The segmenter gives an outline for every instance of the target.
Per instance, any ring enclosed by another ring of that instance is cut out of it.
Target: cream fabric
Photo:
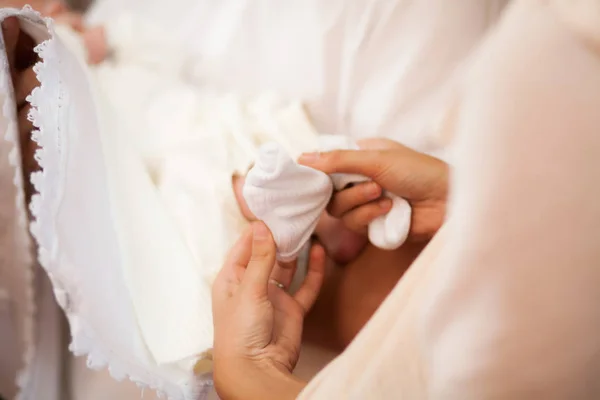
[[[448,221],[350,347],[307,386],[300,399],[491,399],[595,399],[600,397],[600,339],[600,245],[600,190],[597,184],[600,180],[600,25],[597,1],[521,1],[515,2],[475,57],[460,95],[460,109],[455,128],[456,150]]]
[[[155,63],[145,55],[143,42],[139,47],[140,56],[121,59],[122,48],[116,47],[116,58],[93,69],[85,66],[85,52],[80,39],[66,27],[55,26],[56,36],[46,44],[39,75],[43,86],[31,96],[37,111],[32,115],[47,142],[43,150],[58,150],[58,159],[41,157],[45,172],[40,178],[41,202],[33,207],[37,220],[35,232],[43,254],[52,253],[43,265],[60,280],[64,296],[62,303],[72,303],[68,311],[75,353],[89,353],[89,365],[93,367],[108,365],[116,377],[129,376],[141,384],[160,389],[173,398],[201,398],[211,381],[195,375],[205,371],[195,367],[198,358],[209,360],[213,339],[210,286],[228,251],[246,223],[235,201],[232,186],[232,175],[247,171],[260,144],[270,140],[281,141],[287,148],[300,150],[315,134],[300,105],[268,95],[245,99],[241,96],[222,94],[190,84],[168,63]],[[83,243],[70,247],[59,245],[61,232],[69,237],[82,228],[62,228],[77,221],[75,214],[99,201],[103,202],[103,229],[95,234],[108,235],[106,240],[95,238],[90,243],[104,253],[101,270],[81,259],[75,262],[77,274],[70,274],[65,260],[75,258]],[[81,178],[69,178],[76,169],[67,167],[75,155],[68,146],[83,138],[96,141],[84,149],[87,165],[78,164]],[[106,304],[106,293],[112,293],[113,308],[109,319],[116,320],[118,314],[127,324],[117,329],[95,308]],[[57,196],[48,196],[49,176],[64,182]],[[83,199],[80,194],[82,178],[95,183]],[[57,207],[56,198],[78,205],[73,209]],[[55,86],[62,102],[54,105],[51,87]],[[59,119],[49,120],[53,107],[59,107]],[[156,32],[141,31],[142,39],[146,42]],[[113,34],[121,31],[110,26],[115,45],[121,42]],[[74,110],[76,99],[81,99],[80,110]],[[135,345],[117,344],[134,339]],[[118,283],[124,292],[114,291]],[[122,41],[130,46],[130,36]],[[73,291],[86,286],[89,290]]]
[[[415,1],[296,1],[284,4],[262,1],[181,0],[166,7],[159,1],[100,1],[90,20],[111,22],[117,10],[129,9],[135,15],[157,24],[153,28],[172,33],[176,41],[190,47],[192,68],[183,70],[187,79],[195,84],[209,82],[220,88],[255,94],[267,90],[281,93],[284,99],[302,99],[320,131],[356,136],[391,136],[419,150],[441,155],[445,144],[437,138],[438,122],[447,120],[455,95],[453,89],[456,69],[498,16],[504,1],[465,0],[460,6],[439,0]],[[138,279],[127,278],[127,239],[136,236],[123,221],[143,217],[150,209],[134,209],[135,213],[118,213],[117,203],[124,205],[130,197],[119,197],[135,186],[126,184],[127,175],[141,170],[139,158],[126,156],[123,164],[115,163],[107,148],[117,149],[112,140],[124,149],[129,138],[117,133],[124,120],[98,119],[96,113],[103,106],[84,68],[76,40],[63,30],[61,39],[47,44],[41,54],[45,57],[44,85],[32,101],[43,111],[36,122],[46,128],[42,134],[44,173],[34,176],[42,195],[33,199],[38,221],[32,226],[40,245],[40,258],[51,275],[57,299],[68,315],[74,340],[70,348],[77,354],[88,355],[91,368],[109,366],[112,375],[120,379],[127,376],[143,386],[156,387],[174,398],[202,395],[189,374],[182,378],[180,365],[157,366],[137,323],[138,308],[130,296],[131,285],[143,285]],[[145,103],[148,86],[137,85],[138,91],[125,92],[113,106],[134,107]],[[173,236],[150,229],[139,231],[151,239],[145,258],[154,262],[152,245]],[[190,320],[172,330],[187,340],[193,333]],[[134,184],[149,189],[152,175]],[[139,150],[151,155],[151,146]],[[135,117],[135,108],[127,108]],[[156,222],[149,218],[148,227]]]
[[[162,0],[98,0],[87,16],[92,23],[109,23],[118,12],[126,10],[159,26],[178,42],[183,43],[198,61],[188,72],[189,76],[225,89],[245,93],[276,92],[285,98],[302,99],[319,132],[347,135],[355,139],[367,137],[389,137],[422,151],[444,156],[445,143],[437,137],[438,125],[447,119],[454,96],[454,78],[458,68],[498,17],[508,0],[463,0],[458,3],[441,0],[360,0],[297,0],[282,2],[266,0],[173,0],[165,8]]]

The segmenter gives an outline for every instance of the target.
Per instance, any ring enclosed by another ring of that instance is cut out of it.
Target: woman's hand
[[[323,153],[312,153],[303,155],[298,162],[302,164],[320,170],[328,174],[335,173],[346,173],[359,174],[370,178],[372,182],[362,183],[335,193],[327,211],[333,216],[342,219],[349,228],[357,232],[366,233],[367,225],[376,218],[387,213],[392,208],[391,200],[382,196],[382,188],[407,200],[412,208],[412,218],[409,239],[416,240],[429,240],[441,226],[445,216],[449,169],[447,164],[438,159],[412,150],[396,142],[385,139],[370,139],[359,142],[360,150],[341,150]]]
[[[295,272],[295,263],[277,265],[275,258],[276,248],[270,232],[263,222],[254,222],[251,230],[246,231],[231,250],[229,257],[213,285],[213,312],[215,335],[213,356],[215,386],[222,399],[237,398],[278,399],[295,398],[305,384],[290,375],[299,357],[304,317],[317,298],[324,277],[325,255],[323,249],[318,246],[312,247],[307,276],[303,284],[295,294],[289,294],[285,289],[289,287]]]

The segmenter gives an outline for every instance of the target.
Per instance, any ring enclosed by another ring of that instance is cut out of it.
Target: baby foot
[[[327,255],[334,261],[339,264],[343,265],[355,260],[365,247],[368,242],[367,237],[351,230],[346,227],[342,221],[337,219],[324,212],[315,230],[315,234],[325,249]]]

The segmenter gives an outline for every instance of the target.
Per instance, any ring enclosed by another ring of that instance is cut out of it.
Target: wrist
[[[222,364],[215,360],[214,381],[216,390],[220,398],[224,400],[282,400],[295,399],[307,384],[283,368],[278,367],[271,363],[264,363],[249,360],[245,362],[237,360]]]

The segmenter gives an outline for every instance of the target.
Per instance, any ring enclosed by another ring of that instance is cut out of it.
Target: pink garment
[[[349,348],[308,385],[300,399],[442,399],[447,400],[496,399],[600,399],[600,183],[600,2],[594,0],[562,1],[516,1],[474,59],[462,89],[454,133],[456,150],[448,221]]]

